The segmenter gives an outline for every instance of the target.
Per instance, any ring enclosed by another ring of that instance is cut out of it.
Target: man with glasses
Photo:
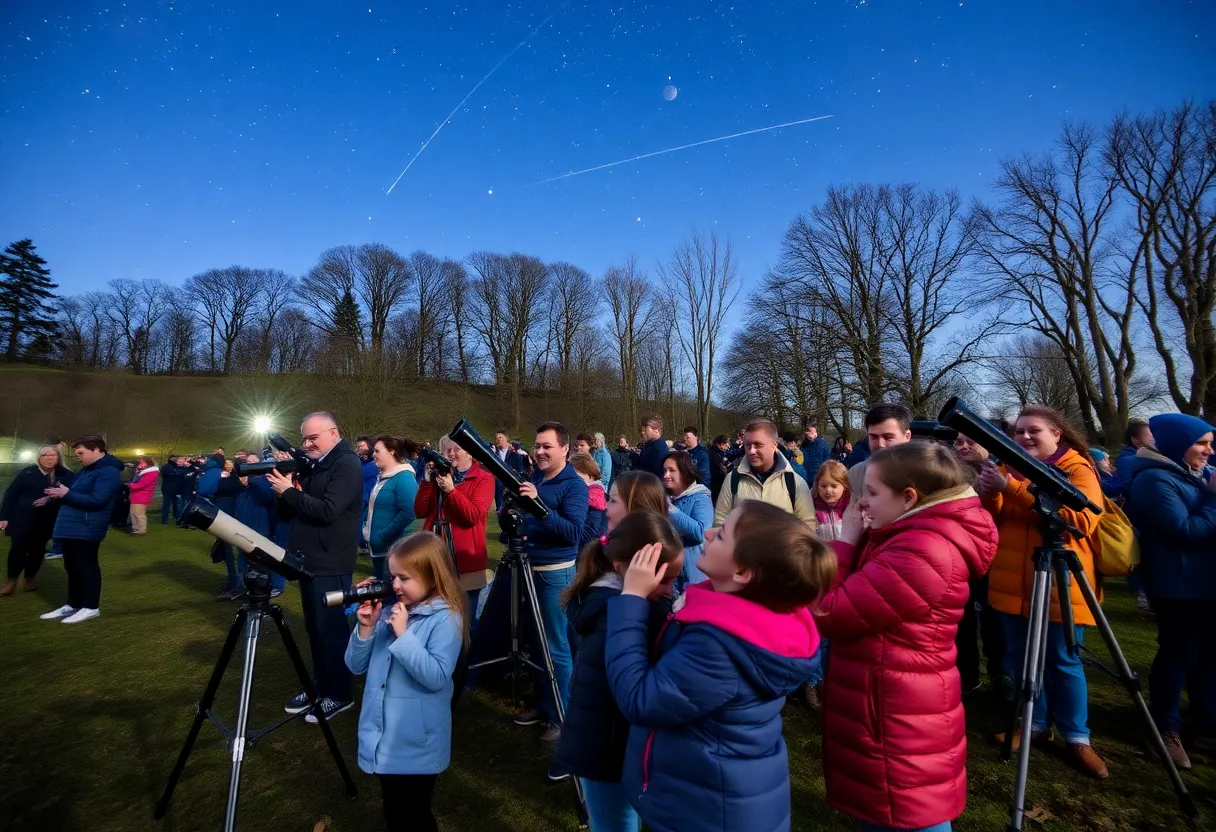
[[[302,448],[313,464],[298,472],[298,489],[291,478],[273,470],[266,476],[278,498],[281,522],[290,523],[286,548],[303,556],[304,566],[314,577],[299,580],[304,620],[309,640],[320,707],[328,719],[352,707],[351,675],[343,659],[350,632],[343,607],[326,608],[323,598],[327,592],[350,589],[359,538],[363,477],[359,457],[341,437],[333,413],[323,411],[308,415],[301,426]],[[295,714],[309,709],[306,693],[301,692],[287,702],[285,712]],[[315,724],[318,718],[310,712],[305,720]]]

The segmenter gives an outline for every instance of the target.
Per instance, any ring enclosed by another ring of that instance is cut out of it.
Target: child
[[[828,460],[821,465],[817,472],[813,489],[813,502],[817,519],[817,533],[821,541],[830,542],[839,538],[842,526],[844,513],[851,499],[848,470],[840,461]]]
[[[879,450],[869,461],[860,505],[871,521],[865,534],[851,512],[840,539],[832,544],[840,559],[836,583],[815,612],[815,621],[832,642],[832,659],[824,690],[824,767],[828,804],[860,821],[864,830],[950,830],[950,822],[964,811],[966,795],[966,735],[959,673],[955,665],[955,632],[970,594],[969,578],[987,572],[997,552],[997,530],[969,483],[971,474],[950,449],[936,443],[914,442]]]
[[[437,775],[447,769],[450,760],[452,677],[462,647],[468,640],[466,597],[454,573],[451,555],[443,541],[431,532],[415,532],[393,544],[386,559],[398,601],[384,610],[380,601],[362,603],[358,611],[358,627],[351,634],[345,661],[353,674],[367,674],[358,730],[359,745],[358,764],[364,772],[377,775],[381,783],[385,824],[388,830],[437,830],[431,806]]]
[[[665,516],[649,511],[636,511],[628,514],[611,533],[589,543],[581,552],[574,582],[563,594],[576,659],[571,681],[570,700],[555,758],[557,768],[581,778],[592,832],[636,832],[641,825],[622,788],[621,775],[629,727],[613,698],[606,674],[604,651],[607,632],[607,609],[609,600],[620,595],[623,585],[623,575],[636,551],[653,544],[660,548],[659,562],[671,565],[652,599],[650,618],[655,632],[671,606],[665,602],[684,563],[679,534]]]
[[[588,510],[580,545],[585,545],[597,539],[604,533],[606,496],[601,480],[601,471],[595,460],[590,454],[576,453],[571,456],[569,461],[578,475],[588,485]]]
[[[808,608],[831,585],[836,559],[808,526],[781,508],[746,500],[732,510],[721,528],[708,534],[697,567],[709,580],[689,586],[655,643],[653,666],[647,628],[650,597],[677,566],[663,563],[661,547],[651,545],[636,553],[625,576],[622,596],[609,600],[606,657],[609,684],[624,716],[631,724],[622,776],[624,791],[648,828],[657,832],[743,829],[758,832],[789,829],[791,808],[789,767],[780,714],[785,698],[810,676],[817,662],[818,635]]]

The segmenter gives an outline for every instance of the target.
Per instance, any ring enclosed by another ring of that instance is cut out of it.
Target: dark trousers
[[[437,832],[437,823],[432,811],[431,804],[438,775],[393,775],[379,774],[382,793],[385,825],[387,832]]]
[[[1152,603],[1158,626],[1158,650],[1152,665],[1149,682],[1150,709],[1161,733],[1179,733],[1182,726],[1181,699],[1184,689],[1189,699],[1192,730],[1208,735],[1216,734],[1216,618],[1212,613],[1212,602],[1202,600],[1153,598]]]
[[[175,521],[179,520],[184,504],[183,494],[171,492],[162,494],[161,524],[166,526],[171,512]]]
[[[62,541],[63,551],[63,560],[68,579],[68,605],[77,609],[99,609],[102,580],[98,556],[101,541],[66,539]]]
[[[308,635],[313,663],[314,676],[319,695],[341,702],[352,702],[351,676],[344,657],[350,634],[344,607],[340,606],[329,608],[324,605],[324,596],[326,592],[350,590],[352,582],[351,574],[316,577],[299,581],[305,626]]]
[[[971,594],[956,634],[957,660],[963,691],[970,691],[981,683],[981,669],[979,640],[981,640],[989,678],[994,683],[1001,674],[1001,663],[1005,648],[1005,638],[998,614],[988,603],[989,580],[987,575],[970,582]]]
[[[43,532],[37,532],[13,536],[7,562],[7,579],[14,580],[24,571],[26,581],[32,580],[37,574],[43,562],[47,543],[50,537],[50,528]]]

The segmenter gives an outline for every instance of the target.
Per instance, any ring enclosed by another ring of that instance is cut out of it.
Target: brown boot
[[[26,592],[30,592],[37,591],[39,585],[36,578],[28,578],[24,580],[23,591]]]
[[[1178,770],[1183,771],[1188,771],[1192,769],[1192,763],[1183,745],[1179,734],[1171,732],[1161,735],[1166,749]],[[1150,751],[1154,757],[1158,757],[1155,747],[1150,744]]]
[[[1091,777],[1101,780],[1107,779],[1109,775],[1108,769],[1105,763],[1089,744],[1081,743],[1069,743],[1068,746],[1073,764],[1081,771]]]
[[[16,579],[7,580],[0,589],[0,596],[10,596],[14,594],[17,582]]]
[[[1050,743],[1054,740],[1054,732],[1052,728],[1041,731],[1031,731],[1031,744]],[[1012,747],[1012,751],[1016,752],[1020,750],[1024,731],[1019,731],[1013,736]],[[994,741],[999,745],[1003,745],[1005,740],[1006,732],[1000,732],[994,735]]]

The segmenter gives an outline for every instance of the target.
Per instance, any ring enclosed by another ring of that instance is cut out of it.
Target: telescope
[[[451,462],[433,449],[428,447],[423,447],[419,449],[419,456],[423,463],[429,463],[433,465],[437,476],[448,476],[452,474],[453,468]]]
[[[541,499],[521,497],[519,489],[523,481],[495,455],[467,421],[462,419],[450,432],[449,438],[462,448],[487,469],[511,496],[518,505],[538,519],[544,519],[549,511]]]
[[[297,467],[302,469],[311,466],[313,462],[304,452],[291,444],[291,442],[278,433],[267,433],[267,442],[276,450],[289,454]]]
[[[359,586],[354,586],[347,590],[341,590],[324,593],[324,602],[327,607],[347,606],[353,603],[359,603],[397,597],[390,580],[374,580],[369,583]]]
[[[219,540],[233,546],[245,554],[249,560],[274,571],[289,579],[295,580],[312,577],[303,565],[303,560],[299,553],[290,553],[285,549],[219,509],[204,497],[195,497],[185,508],[182,515],[182,521],[185,525],[203,530]]]
[[[283,475],[289,475],[297,471],[297,464],[295,459],[279,460],[272,459],[253,462],[234,462],[233,477],[240,478],[264,475],[275,469]]]
[[[1033,457],[997,428],[976,414],[957,396],[949,399],[939,414],[938,422],[970,438],[1027,480],[1041,492],[1052,498],[1063,506],[1075,511],[1088,510],[1099,516],[1103,509],[1096,505],[1065,476],[1060,470]]]
[[[937,421],[929,420],[912,420],[910,424],[910,432],[914,437],[946,442],[952,442],[958,437],[959,431],[953,428],[944,425]]]

